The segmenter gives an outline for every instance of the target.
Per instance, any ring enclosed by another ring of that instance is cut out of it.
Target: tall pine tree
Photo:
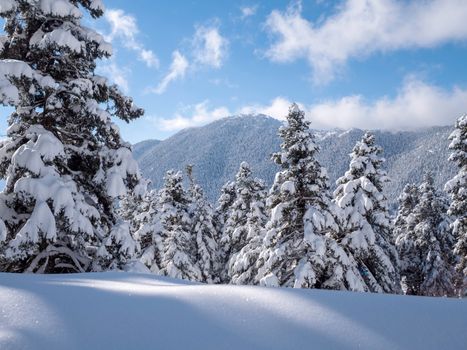
[[[457,265],[457,269],[461,275],[460,288],[460,293],[467,296],[467,115],[463,115],[456,121],[455,129],[449,138],[451,141],[450,148],[452,152],[449,160],[456,163],[459,168],[458,174],[452,179],[446,183],[445,190],[451,195],[451,202],[448,213],[456,219],[452,225],[453,234],[457,242],[454,251],[459,258],[459,262]]]
[[[383,185],[388,179],[382,167],[384,160],[379,156],[382,150],[379,146],[375,145],[375,136],[367,132],[352,150],[349,170],[337,182],[338,188],[334,191],[335,203],[341,208],[339,221],[342,231],[342,243],[346,248],[356,259],[360,273],[371,291],[376,292],[398,292],[400,288],[399,280],[397,252],[394,245],[388,210],[383,192]]]
[[[140,228],[147,216],[143,214],[148,211],[149,205],[149,192],[148,188],[150,184],[150,181],[146,179],[142,179],[137,187],[132,191],[125,196],[123,198],[120,203],[120,208],[118,209],[118,213],[122,219],[129,223],[130,227],[131,234],[134,235],[136,231]]]
[[[161,272],[169,277],[185,279],[195,281],[199,281],[203,280],[202,274],[196,259],[196,245],[191,226],[191,220],[188,208],[189,202],[188,197],[183,187],[183,178],[181,172],[168,171],[165,177],[165,183],[160,195],[160,206],[162,230],[161,236],[162,240]]]
[[[111,119],[113,115],[127,122],[142,115],[144,111],[134,106],[131,99],[123,96],[115,85],[110,85],[106,79],[95,74],[96,60],[111,56],[111,46],[95,31],[80,25],[84,10],[96,19],[104,13],[100,0],[25,1],[19,0],[8,0],[1,3],[0,15],[5,21],[5,36],[0,37],[0,104],[12,106],[14,110],[9,119],[8,138],[0,143],[0,176],[7,179],[5,189],[0,195],[0,238],[1,244],[0,269],[4,271],[55,272],[95,271],[122,266],[135,252],[137,248],[129,233],[128,225],[119,222],[116,212],[117,200],[138,184],[140,177],[137,165],[132,156],[129,144],[122,141],[118,129]]]
[[[226,227],[226,223],[230,215],[231,211],[230,209],[236,198],[235,181],[229,181],[223,185],[221,189],[221,194],[218,200],[217,205],[215,212],[216,225],[218,233],[219,239],[224,235],[224,231]]]
[[[429,173],[418,189],[418,200],[412,211],[405,219],[407,224],[404,230],[397,239],[397,245],[403,259],[401,265],[402,269],[401,274],[405,277],[404,282],[407,294],[434,296],[453,296],[455,291],[454,284],[454,257],[452,252],[454,240],[451,234],[449,218],[447,214],[448,205],[446,199],[435,189],[432,177]]]
[[[265,236],[262,251],[258,260],[258,278],[262,285],[304,288],[317,288],[366,290],[353,262],[337,244],[332,235],[338,230],[333,216],[326,171],[317,161],[316,156],[319,150],[304,114],[294,103],[290,108],[286,125],[280,128],[279,134],[282,139],[281,152],[273,155],[273,161],[281,167],[281,171],[277,173],[266,203],[272,212],[266,227],[267,232]]]
[[[229,208],[230,215],[226,223],[221,242],[226,259],[224,271],[226,276],[225,281],[236,284],[255,284],[255,277],[257,273],[255,266],[256,261],[259,255],[260,249],[262,242],[264,228],[267,218],[265,204],[266,196],[265,187],[263,181],[252,177],[252,173],[248,163],[242,162],[235,179],[236,199]]]
[[[141,199],[138,206],[133,214],[129,213],[127,215],[133,215],[131,222],[135,231],[134,235],[140,246],[139,260],[153,273],[160,273],[163,250],[163,246],[162,233],[163,229],[161,217],[161,212],[159,194],[155,189],[147,192]]]
[[[214,212],[210,204],[205,197],[202,188],[194,180],[192,172],[192,167],[190,164],[187,168],[187,173],[190,184],[188,195],[189,209],[188,207],[191,223],[191,231],[194,236],[196,253],[195,259],[201,271],[202,277],[201,281],[208,283],[216,283],[220,282],[220,275],[221,265],[219,248],[216,240],[217,234],[215,225]]]
[[[414,184],[407,184],[404,188],[402,193],[399,197],[399,208],[397,216],[394,223],[394,236],[396,239],[396,246],[399,256],[399,263],[401,278],[401,285],[404,293],[410,295],[418,295],[418,289],[414,288],[422,278],[420,274],[419,266],[421,265],[420,256],[415,245],[416,239],[414,227],[416,223],[414,216],[414,210],[420,199],[419,187]]]

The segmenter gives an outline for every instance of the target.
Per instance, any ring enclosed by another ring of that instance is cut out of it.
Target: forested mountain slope
[[[234,116],[217,121],[202,127],[186,129],[163,141],[147,140],[134,145],[134,154],[139,163],[144,176],[148,177],[156,188],[162,185],[165,171],[172,168],[183,170],[186,164],[194,164],[194,174],[211,201],[215,201],[223,184],[233,178],[241,162],[246,161],[250,164],[255,176],[263,179],[270,185],[278,168],[270,160],[270,155],[278,150],[280,141],[276,133],[282,122],[263,115],[254,116]],[[390,203],[394,205],[399,194],[406,183],[421,181],[425,172],[430,171],[434,172],[435,184],[441,188],[447,180],[453,176],[455,169],[447,159],[449,155],[448,140],[452,127],[434,127],[416,131],[391,132],[378,130],[374,131],[377,143],[383,147],[386,160],[386,168],[392,181],[386,189]],[[364,130],[350,129],[351,130],[316,131],[321,149],[319,159],[327,169],[333,188],[335,180],[343,174],[348,167],[349,159],[348,155],[357,141],[363,136]]]

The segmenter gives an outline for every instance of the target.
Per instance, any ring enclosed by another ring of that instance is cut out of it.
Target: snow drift
[[[0,349],[141,349],[145,348],[162,349],[408,349],[463,349],[467,343],[467,300],[313,290],[304,290],[195,284],[153,275],[108,272],[102,273],[63,275],[50,275],[0,274]]]

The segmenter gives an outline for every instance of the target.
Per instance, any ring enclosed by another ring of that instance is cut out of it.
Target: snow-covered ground
[[[0,274],[0,349],[164,349],[412,349],[467,349],[467,300],[370,294],[316,290],[299,290],[249,287],[202,285],[150,275],[111,272],[107,273],[55,275]]]

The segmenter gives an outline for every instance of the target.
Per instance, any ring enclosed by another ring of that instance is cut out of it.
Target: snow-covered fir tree
[[[304,114],[295,103],[290,107],[287,119],[287,124],[279,129],[279,134],[282,139],[281,152],[273,154],[273,161],[281,167],[281,171],[277,173],[266,203],[271,211],[271,216],[266,226],[266,233],[258,262],[258,279],[262,285],[304,288],[317,288],[365,290],[364,283],[351,256],[349,257],[332,237],[338,229],[333,216],[326,171],[317,161],[316,156],[319,150]]]
[[[147,215],[151,201],[151,196],[148,188],[150,184],[149,180],[143,178],[135,189],[124,196],[120,203],[120,207],[118,210],[120,217],[130,224],[130,231],[132,235],[141,228],[148,218]]]
[[[375,136],[367,132],[352,150],[349,169],[344,176],[337,180],[337,188],[334,193],[335,201],[339,208],[339,224],[341,228],[341,243],[354,257],[358,264],[359,270],[369,289],[374,292],[398,292],[400,287],[397,252],[394,245],[389,215],[385,197],[383,193],[383,185],[388,179],[382,165],[385,160],[379,156],[382,150],[379,146],[375,145]]]
[[[155,190],[150,190],[142,197],[131,221],[134,232],[134,236],[140,247],[139,259],[152,273],[160,273],[163,250],[163,245],[162,236],[163,228],[161,218],[161,214],[159,197],[159,193]],[[128,215],[132,215],[130,212]]]
[[[456,121],[455,129],[450,136],[451,143],[449,147],[453,151],[449,160],[456,163],[459,169],[457,175],[445,184],[445,189],[451,197],[451,201],[448,213],[456,219],[452,224],[453,234],[456,240],[455,253],[459,259],[457,266],[457,270],[461,275],[461,280],[459,283],[460,293],[467,296],[467,115],[463,115]]]
[[[120,267],[135,254],[137,246],[130,236],[128,224],[119,220],[116,213],[118,199],[137,185],[140,179],[138,167],[132,156],[129,144],[122,141],[118,129],[111,119],[113,115],[127,122],[142,115],[143,111],[135,106],[130,98],[123,96],[115,85],[109,84],[105,78],[95,74],[96,60],[111,56],[111,46],[95,31],[80,24],[85,11],[95,19],[103,14],[103,7],[100,0],[25,1],[21,0],[2,0],[0,4],[0,16],[5,20],[4,35],[0,37],[0,103],[15,108],[9,119],[8,138],[0,143],[0,176],[6,179],[5,189],[0,195],[0,238],[1,244],[0,269],[4,271],[55,272],[95,271]]]
[[[450,228],[450,220],[447,214],[448,205],[446,199],[435,189],[432,177],[429,173],[418,189],[418,201],[412,211],[405,219],[406,224],[405,229],[397,238],[397,247],[401,254],[401,273],[404,278],[404,286],[407,294],[431,296],[451,296],[455,294],[454,281],[455,272],[454,267],[455,262],[452,250],[454,241]]]
[[[216,283],[220,282],[220,275],[221,265],[219,248],[216,240],[217,234],[214,216],[214,211],[210,204],[205,197],[202,189],[194,180],[192,172],[193,167],[190,165],[186,167],[190,185],[188,193],[189,212],[191,223],[191,231],[195,239],[195,250],[196,248],[195,260],[201,271],[202,277],[201,281],[208,283]]]
[[[235,178],[234,187],[236,191],[235,199],[228,209],[230,214],[225,223],[223,233],[221,240],[225,264],[224,271],[224,281],[236,284],[255,284],[254,279],[257,273],[255,266],[261,248],[264,228],[267,218],[265,206],[266,194],[264,183],[263,181],[252,177],[252,173],[248,163],[242,162]]]
[[[419,272],[419,267],[421,263],[419,254],[415,246],[416,237],[414,227],[415,227],[414,210],[419,201],[420,197],[418,187],[414,184],[407,184],[404,188],[402,193],[399,197],[399,209],[394,224],[394,234],[396,246],[399,257],[399,266],[401,278],[401,285],[404,293],[410,295],[416,295],[419,291],[413,289],[421,279]]]
[[[230,208],[235,200],[236,196],[235,181],[229,181],[223,185],[221,189],[221,193],[217,204],[218,204],[215,211],[216,225],[219,237],[219,238],[223,236],[224,227],[227,220],[230,215]]]
[[[188,206],[189,202],[188,197],[183,187],[183,178],[181,172],[175,172],[171,170],[166,173],[164,187],[160,192],[160,214],[162,229],[161,238],[163,250],[160,265],[162,273],[170,277],[190,280],[195,281],[203,281],[202,273],[196,260],[196,240],[192,231],[191,219]]]

